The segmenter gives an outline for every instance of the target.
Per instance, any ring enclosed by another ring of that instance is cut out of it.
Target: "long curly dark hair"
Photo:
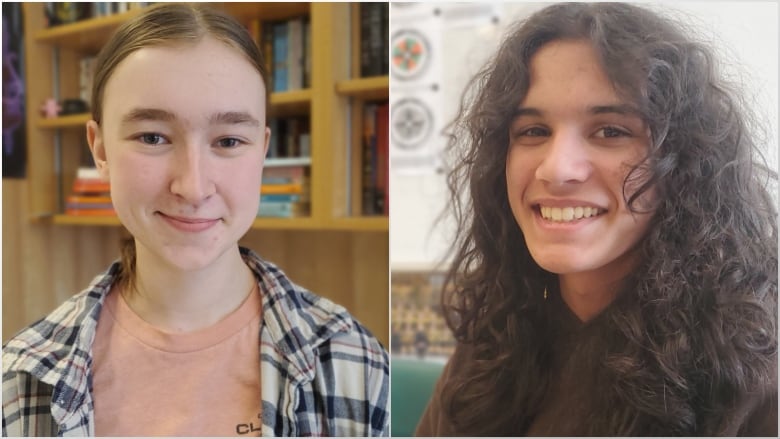
[[[603,414],[582,426],[581,435],[684,435],[715,434],[719,421],[739,396],[769,386],[776,378],[777,322],[777,212],[770,192],[778,176],[766,166],[758,145],[766,141],[759,119],[744,103],[738,87],[726,82],[710,47],[689,37],[692,33],[683,24],[641,7],[623,4],[568,3],[550,6],[515,24],[490,62],[472,79],[463,96],[458,116],[448,129],[450,157],[455,163],[448,175],[452,208],[459,227],[442,299],[445,316],[460,345],[469,347],[469,367],[456,368],[440,394],[445,416],[458,433],[470,435],[522,434],[528,429],[550,385],[548,334],[552,323],[544,319],[542,290],[558,282],[555,274],[543,270],[532,258],[508,203],[505,171],[511,116],[529,89],[529,64],[534,54],[548,42],[564,39],[588,40],[619,95],[638,107],[652,134],[648,153],[624,180],[624,196],[631,210],[645,209],[636,202],[644,192],[654,189],[657,201],[647,235],[639,242],[640,261],[614,303],[601,315],[608,345],[593,356],[595,376],[582,378],[599,385],[592,412]],[[634,191],[634,178],[645,182]]]

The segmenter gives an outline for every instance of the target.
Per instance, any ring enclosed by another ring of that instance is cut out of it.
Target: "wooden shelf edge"
[[[387,216],[362,216],[357,217],[351,217],[335,218],[330,220],[329,229],[336,230],[363,231],[370,231],[387,232],[389,229],[389,220]]]
[[[72,23],[60,25],[44,29],[36,32],[34,38],[37,42],[57,45],[58,40],[64,36],[69,36],[74,34],[85,33],[103,30],[107,28],[118,26],[139,13],[143,9],[141,8],[130,10],[126,12],[114,14],[108,16],[91,18]]]
[[[297,104],[310,102],[311,100],[312,93],[311,89],[301,89],[299,90],[295,90],[280,92],[272,92],[271,97],[271,105]]]
[[[57,117],[55,118],[41,118],[37,123],[37,127],[44,129],[71,128],[78,127],[85,127],[86,123],[93,117],[88,112],[83,114],[77,114]]]
[[[337,93],[346,96],[360,97],[377,98],[388,97],[389,83],[389,76],[380,76],[376,77],[359,78],[337,81],[335,88]]]

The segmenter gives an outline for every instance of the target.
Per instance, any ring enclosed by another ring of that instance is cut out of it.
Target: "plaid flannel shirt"
[[[263,296],[263,320],[260,334],[263,436],[387,436],[389,432],[389,369],[387,353],[377,340],[341,307],[294,284],[274,265],[262,260],[250,250],[241,248],[241,254],[258,279]],[[4,436],[95,436],[94,412],[91,394],[92,345],[102,304],[116,278],[119,266],[116,261],[105,273],[95,278],[89,288],[65,302],[51,314],[20,333],[3,347],[3,421],[2,432]]]

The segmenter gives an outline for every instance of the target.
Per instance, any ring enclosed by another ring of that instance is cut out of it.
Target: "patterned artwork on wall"
[[[394,35],[391,42],[392,60],[392,73],[394,77],[400,80],[407,80],[413,78],[423,72],[429,63],[430,55],[430,44],[423,34],[413,29],[403,29]]]

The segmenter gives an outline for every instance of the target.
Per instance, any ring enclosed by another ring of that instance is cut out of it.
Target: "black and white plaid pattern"
[[[263,296],[263,320],[261,330],[261,393],[263,417],[263,436],[389,436],[389,367],[387,353],[380,343],[343,308],[294,284],[276,266],[261,259],[250,250],[241,247],[241,254],[258,279]],[[48,316],[19,333],[3,347],[3,436],[94,436],[94,410],[90,392],[92,359],[91,349],[102,304],[115,279],[119,265],[116,261],[105,273],[95,278],[89,288],[70,299]]]

